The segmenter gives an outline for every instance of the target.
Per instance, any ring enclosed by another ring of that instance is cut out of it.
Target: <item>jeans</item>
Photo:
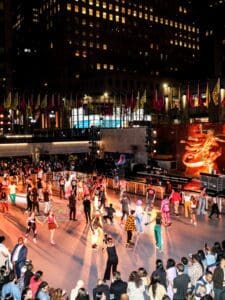
[[[142,215],[138,214],[136,216],[136,228],[137,232],[142,232],[143,231],[142,224]]]
[[[197,212],[197,215],[203,214],[207,213],[205,211],[205,203],[206,199],[201,197],[200,196],[199,200]]]

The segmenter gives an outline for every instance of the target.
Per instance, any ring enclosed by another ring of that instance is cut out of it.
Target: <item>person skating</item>
[[[219,208],[217,202],[217,200],[214,196],[212,206],[211,205],[211,210],[209,215],[209,219],[211,219],[214,214],[216,214],[216,218],[219,219],[220,217],[220,213]]]
[[[120,200],[122,210],[121,223],[122,225],[123,223],[123,221],[125,216],[128,217],[130,208],[130,199],[127,195],[126,193],[123,193],[121,201]]]
[[[69,219],[75,221],[77,221],[76,216],[76,200],[75,195],[73,191],[71,191],[71,195],[69,197]]]
[[[126,247],[131,247],[135,244],[132,241],[132,237],[133,233],[136,229],[135,222],[135,210],[131,210],[131,211],[127,218],[125,225],[125,230],[127,233],[127,240]]]
[[[115,245],[113,241],[112,237],[108,237],[106,243],[106,249],[108,256],[107,260],[106,267],[103,279],[104,281],[109,280],[112,272],[116,272],[117,270],[118,261],[118,257]]]
[[[156,248],[160,250],[158,251],[162,251],[162,231],[161,227],[162,221],[161,216],[158,214],[156,217],[156,222],[154,228],[154,233],[156,245]]]
[[[83,205],[86,221],[87,224],[89,222],[91,225],[91,205],[90,196],[88,195],[86,195],[83,201]]]
[[[55,231],[55,229],[59,227],[56,220],[55,216],[52,210],[50,210],[49,213],[48,217],[45,219],[44,223],[48,222],[48,228],[50,232],[50,241],[51,245],[55,245],[54,237]]]
[[[31,230],[33,231],[33,242],[36,243],[37,241],[37,225],[36,223],[42,224],[35,216],[35,212],[31,212],[30,215],[27,220],[27,227],[24,241],[26,244],[27,240],[27,239]]]
[[[169,226],[171,225],[170,212],[170,202],[168,196],[166,196],[162,201],[161,206],[161,210],[163,223],[165,226]]]

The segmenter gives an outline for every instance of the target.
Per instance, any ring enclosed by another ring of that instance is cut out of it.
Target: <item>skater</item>
[[[35,211],[36,208],[37,211],[38,216],[40,213],[39,206],[38,193],[36,188],[35,186],[32,190],[31,199],[32,197],[32,211]]]
[[[150,213],[154,205],[154,202],[156,194],[155,190],[149,187],[148,189],[147,187],[146,194],[146,199],[144,211],[145,211],[145,225],[149,225],[150,223],[150,219],[151,213]]]
[[[46,187],[43,192],[44,204],[45,204],[44,207],[44,214],[47,216],[50,210],[51,206],[50,204],[49,193]]]
[[[3,213],[7,212],[7,214],[9,210],[8,208],[7,193],[6,195],[5,191],[2,191],[0,196],[1,198],[0,200],[2,212]]]
[[[142,223],[143,219],[143,215],[142,200],[137,200],[136,205],[135,211],[136,225],[136,229],[138,233],[144,232],[143,231]]]
[[[104,222],[108,223],[107,222],[107,219],[109,219],[112,225],[113,223],[113,215],[116,211],[111,203],[109,207],[105,207],[105,210],[107,214],[103,216],[103,218]]]
[[[32,210],[32,205],[33,207],[32,200],[32,188],[30,185],[27,189],[27,193],[26,197],[27,205],[26,211],[31,212]]]
[[[161,253],[162,249],[162,232],[161,228],[162,220],[160,215],[158,214],[156,217],[156,222],[154,228],[154,234],[156,243],[156,247]]]
[[[16,187],[17,189],[15,182],[10,182],[12,183],[8,186],[9,190],[9,195],[12,205],[15,205],[16,203]]]
[[[93,250],[97,249],[100,238],[103,234],[103,228],[102,224],[100,211],[97,211],[96,210],[95,215],[93,219],[91,224],[90,222],[90,226],[92,231],[92,248]]]
[[[196,216],[197,201],[195,197],[192,194],[190,201],[190,209],[191,223],[195,226],[197,225]]]
[[[131,211],[127,218],[125,225],[125,230],[127,233],[127,240],[126,247],[132,247],[133,245],[132,239],[133,231],[137,230],[136,229],[135,222],[135,218],[134,213],[135,215],[135,210],[131,210]]]
[[[111,273],[117,271],[118,259],[118,258],[115,245],[113,242],[113,241],[112,237],[107,237],[106,246],[106,248],[108,256],[106,267],[103,280],[106,281],[106,280],[110,280]]]
[[[128,217],[130,209],[130,199],[125,192],[124,194],[123,192],[122,198],[120,202],[121,202],[122,210],[121,224],[123,224],[123,220],[125,216]]]
[[[210,214],[209,215],[209,219],[211,219],[214,214],[218,215],[216,217],[218,220],[220,217],[220,213],[219,208],[218,206],[216,197],[213,197],[213,202],[211,208]]]
[[[165,196],[167,197],[163,199],[161,204],[161,208],[162,218],[164,226],[169,226],[171,225],[170,212],[170,202],[168,196]]]
[[[54,237],[55,231],[55,229],[59,227],[56,220],[55,216],[52,210],[50,210],[49,213],[48,217],[45,219],[44,223],[48,222],[48,228],[50,232],[50,241],[51,245],[55,245]]]
[[[60,195],[60,199],[64,199],[65,197],[65,180],[63,176],[61,176],[59,180],[59,185]]]
[[[69,210],[70,208],[69,215],[69,219],[75,221],[77,221],[76,216],[76,202],[75,193],[74,195],[73,191],[71,191],[71,195],[69,197]]]
[[[37,241],[37,227],[36,222],[40,224],[42,224],[39,220],[35,218],[35,212],[31,212],[30,215],[27,220],[27,227],[24,241],[26,244],[27,240],[27,239],[31,230],[33,231],[33,242],[36,243]]]
[[[88,195],[86,195],[83,201],[83,205],[86,221],[86,225],[89,222],[91,225],[91,207],[90,196]]]
[[[207,196],[206,192],[206,188],[204,188],[201,192],[199,198],[198,197],[198,202],[197,215],[201,215],[201,214],[205,215],[206,213],[205,206],[206,208],[206,196]]]

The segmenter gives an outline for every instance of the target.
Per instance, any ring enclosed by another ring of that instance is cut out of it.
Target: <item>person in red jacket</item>
[[[170,194],[170,199],[173,204],[174,208],[174,212],[177,217],[179,214],[179,205],[181,201],[181,196],[180,192],[176,191],[173,188],[171,195]]]

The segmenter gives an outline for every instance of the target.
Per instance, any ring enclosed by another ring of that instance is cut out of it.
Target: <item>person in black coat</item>
[[[157,259],[156,262],[156,270],[154,271],[153,272],[151,276],[156,275],[158,275],[160,278],[160,282],[167,290],[167,285],[166,272],[164,268],[163,263],[161,259]]]
[[[97,286],[93,289],[93,300],[100,300],[103,294],[106,296],[106,300],[110,300],[110,293],[109,286],[105,284],[104,283],[100,278],[97,282]]]
[[[72,190],[70,197],[69,195],[69,208],[70,210],[69,215],[69,219],[75,221],[76,221],[76,202],[75,195]]]
[[[19,237],[18,242],[14,248],[11,254],[11,260],[14,268],[15,274],[16,272],[17,279],[19,279],[21,274],[21,269],[24,265],[27,258],[27,253],[28,251],[26,246],[25,246],[23,237]]]
[[[83,205],[86,221],[87,224],[89,222],[91,225],[91,203],[88,195],[86,195],[83,201]]]
[[[116,271],[114,272],[113,273],[113,280],[110,287],[110,294],[112,294],[114,298],[112,299],[116,300],[120,300],[121,295],[127,293],[127,282],[121,280],[121,276],[120,272]]]

